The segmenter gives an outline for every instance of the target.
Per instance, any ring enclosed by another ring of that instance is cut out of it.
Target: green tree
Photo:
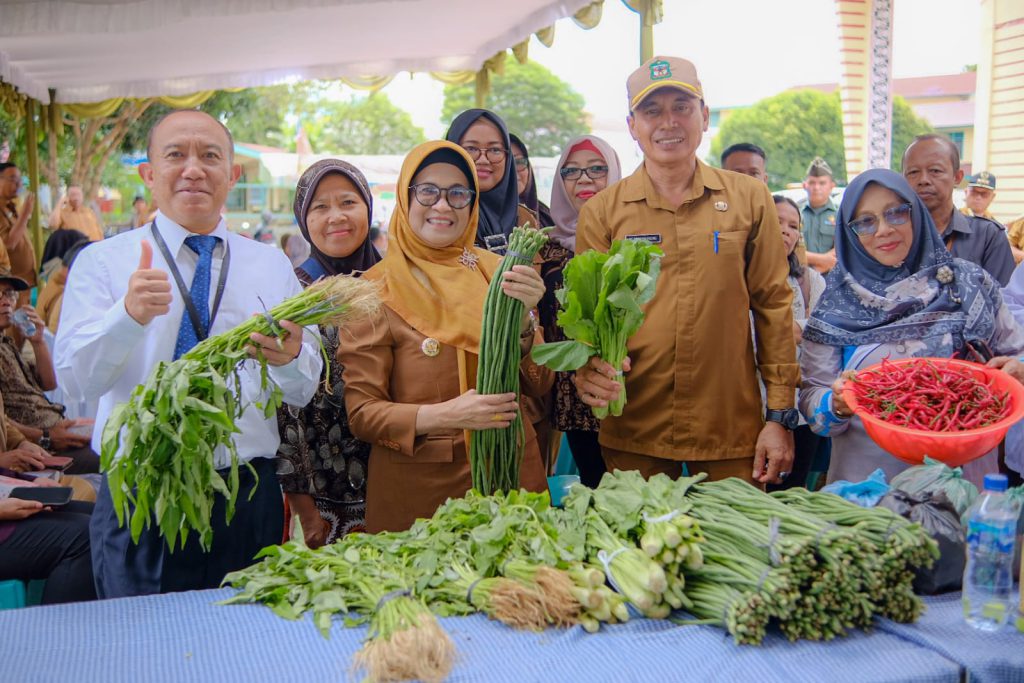
[[[558,156],[563,146],[570,138],[590,132],[584,98],[569,85],[543,66],[531,61],[523,65],[511,59],[506,64],[504,74],[492,76],[491,89],[486,106],[501,116],[511,131],[522,138],[532,156]],[[441,122],[447,125],[462,111],[475,107],[475,90],[472,84],[445,87]]]
[[[740,141],[753,142],[764,148],[768,157],[767,169],[771,188],[780,188],[791,182],[801,182],[811,159],[819,155],[830,164],[838,183],[842,184],[846,178],[845,159],[839,93],[828,94],[812,89],[785,92],[762,100],[750,107],[736,111],[725,120],[711,146],[711,162],[717,165],[722,150]],[[928,123],[914,114],[910,106],[902,97],[896,96],[893,103],[892,168],[898,170],[902,152],[914,136],[932,131]]]
[[[368,96],[341,101],[324,98],[310,103],[300,114],[300,121],[315,151],[342,154],[366,154],[371,155],[394,154],[406,154],[410,149],[426,140],[424,131],[414,124],[409,114],[392,103],[385,94],[378,92]]]

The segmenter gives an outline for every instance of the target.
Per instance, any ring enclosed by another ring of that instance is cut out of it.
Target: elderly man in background
[[[78,230],[87,236],[92,241],[101,241],[104,236],[101,221],[92,208],[85,202],[84,193],[81,187],[77,185],[70,185],[67,189],[67,193],[57,203],[49,218],[49,226],[50,230],[69,229]]]

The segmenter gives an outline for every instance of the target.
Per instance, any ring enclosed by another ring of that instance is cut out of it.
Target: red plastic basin
[[[878,446],[895,457],[910,464],[921,464],[925,455],[955,468],[986,454],[998,445],[1012,425],[1024,418],[1024,385],[1006,373],[971,362],[942,358],[907,358],[886,361],[897,366],[928,360],[940,367],[954,367],[967,369],[978,380],[983,382],[995,393],[1009,392],[1011,411],[1007,417],[986,427],[956,432],[931,432],[890,424],[883,419],[871,415],[858,404],[850,383],[845,384],[842,393],[845,402],[862,421],[867,433]],[[857,372],[865,372],[879,368],[879,363]]]

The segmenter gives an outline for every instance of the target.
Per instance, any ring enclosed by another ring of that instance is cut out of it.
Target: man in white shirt
[[[278,250],[229,232],[219,212],[241,172],[233,162],[233,141],[229,131],[215,119],[199,111],[175,111],[158,121],[150,132],[148,158],[139,172],[159,208],[152,224],[93,245],[79,256],[67,284],[55,351],[57,376],[67,392],[100,400],[92,447],[100,451],[103,427],[116,404],[127,401],[135,386],[145,381],[157,363],[176,358],[201,339],[227,331],[254,314],[302,291],[286,256]],[[240,432],[234,439],[240,458],[251,463],[260,477],[256,487],[246,468],[241,469],[243,482],[230,528],[224,523],[224,499],[218,495],[212,514],[214,536],[210,553],[203,552],[193,534],[185,548],[169,552],[154,523],[134,545],[126,528],[119,528],[104,478],[91,525],[92,554],[98,594],[101,598],[216,587],[226,573],[248,565],[260,547],[280,542],[283,529],[282,497],[272,462],[280,440],[274,415],[268,419],[251,403],[262,400],[258,364],[248,361],[240,371],[244,404],[250,406],[238,421]],[[280,386],[289,405],[305,405],[314,394],[322,366],[316,338],[288,321],[280,322],[289,333],[279,348],[276,339],[253,334],[253,343],[268,360],[270,377]],[[226,468],[230,461],[223,447],[215,453],[217,468]]]

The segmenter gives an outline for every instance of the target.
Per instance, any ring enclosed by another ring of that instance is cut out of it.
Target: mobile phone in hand
[[[74,490],[70,487],[27,487],[16,487],[11,490],[9,497],[25,500],[38,501],[49,507],[59,507],[65,505],[71,501]]]

